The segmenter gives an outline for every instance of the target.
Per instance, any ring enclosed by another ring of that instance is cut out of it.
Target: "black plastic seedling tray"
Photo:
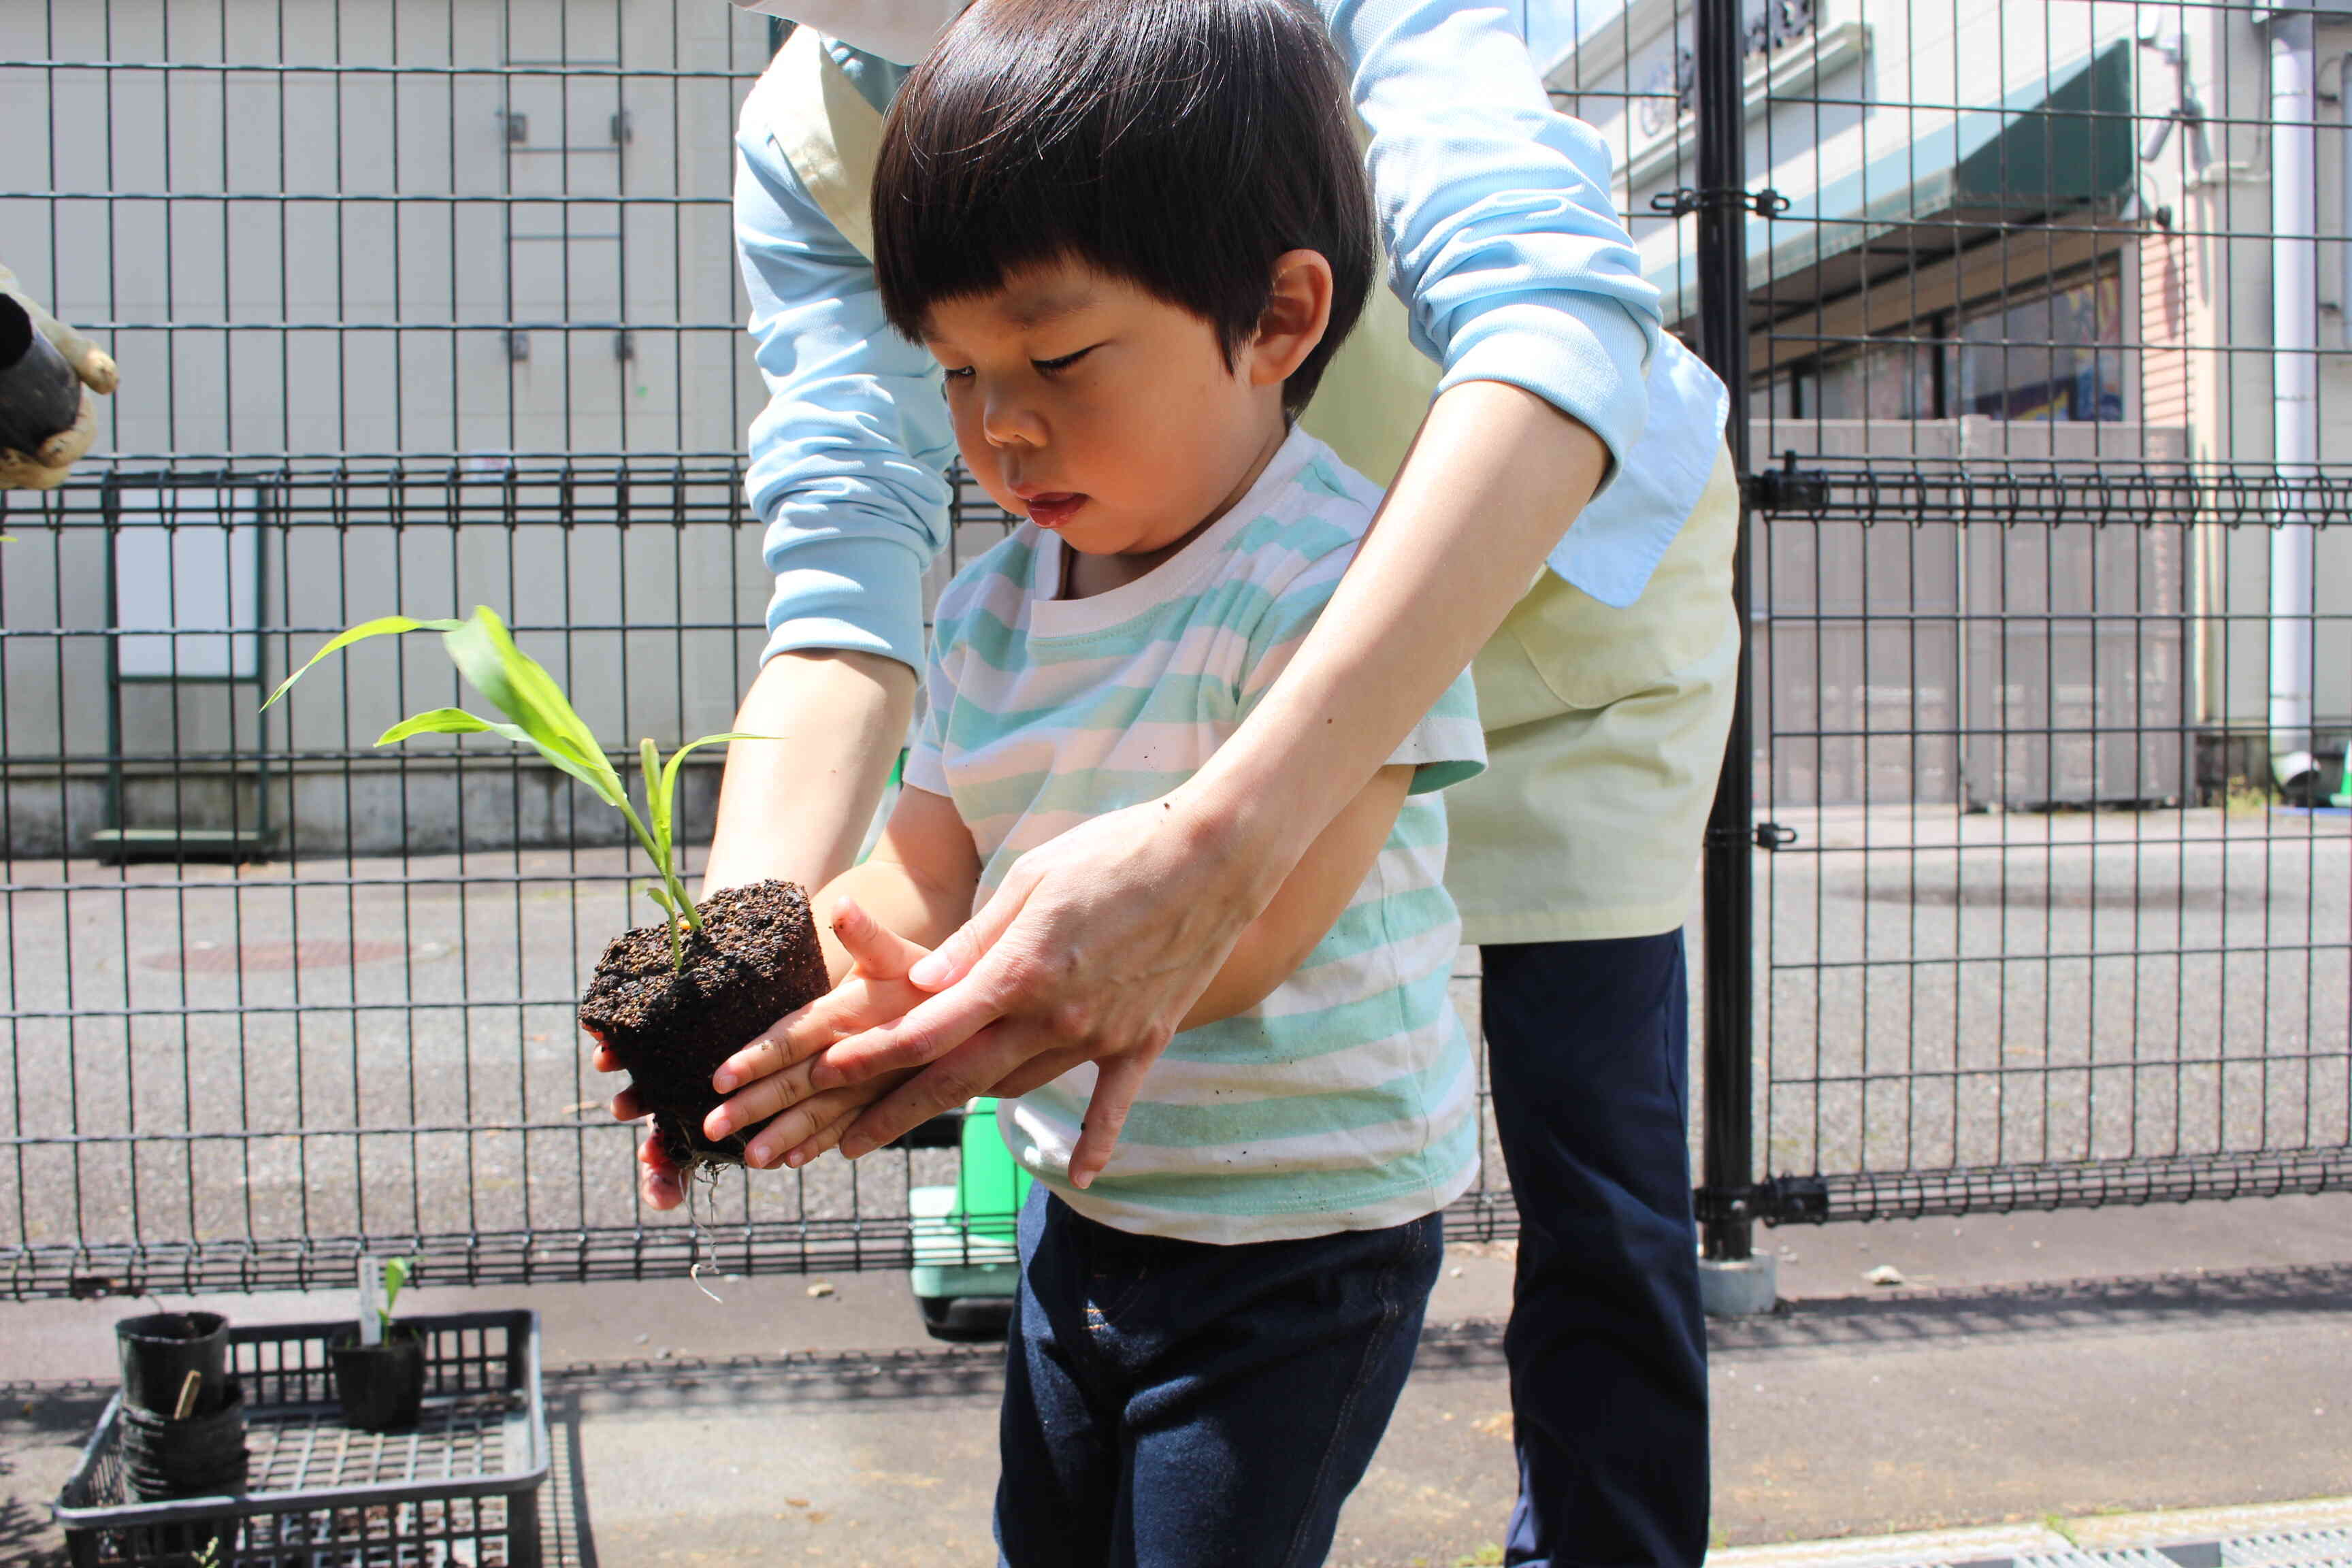
[[[536,1312],[510,1310],[401,1318],[426,1342],[425,1397],[417,1426],[403,1433],[365,1433],[341,1423],[327,1356],[329,1339],[350,1329],[350,1321],[231,1327],[228,1368],[245,1388],[249,1465],[246,1489],[219,1496],[142,1503],[127,1496],[121,1449],[120,1396],[110,1402],[54,1510],[76,1568],[526,1568],[542,1561],[537,1495],[550,1467]]]

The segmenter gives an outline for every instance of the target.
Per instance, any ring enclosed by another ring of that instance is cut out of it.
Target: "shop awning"
[[[1773,219],[1751,218],[1748,226],[1751,324],[1758,324],[1950,255],[2011,226],[2060,219],[2117,200],[2131,189],[2135,168],[2131,45],[2119,42],[2081,58],[1994,108],[1969,110],[1811,192],[1780,188],[1790,206]],[[1648,274],[1664,294],[1667,322],[1682,324],[1696,310],[1696,259],[1686,244],[1676,260]],[[1872,128],[1886,125],[1894,111],[1882,110]]]

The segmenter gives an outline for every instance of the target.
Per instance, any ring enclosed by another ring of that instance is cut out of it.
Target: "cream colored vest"
[[[1447,792],[1452,843],[1448,884],[1463,909],[1466,941],[1514,942],[1653,934],[1681,925],[1696,889],[1696,850],[1722,753],[1739,640],[1730,599],[1730,559],[1738,504],[1727,458],[1634,605],[1614,610],[1544,570],[1473,666],[1492,759],[1487,773]],[[870,193],[883,122],[810,27],[793,31],[768,69],[769,131],[815,202],[854,247],[871,257]],[[1389,289],[1374,288],[1353,333],[1333,358],[1302,424],[1359,471],[1384,486],[1394,478],[1435,390],[1439,369],[1410,344],[1405,307]]]

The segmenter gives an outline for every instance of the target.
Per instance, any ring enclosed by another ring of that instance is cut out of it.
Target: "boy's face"
[[[924,322],[924,342],[946,370],[947,396],[962,458],[993,500],[1061,535],[1075,550],[1093,554],[1144,554],[1171,547],[1236,499],[1283,438],[1282,383],[1254,375],[1255,348],[1244,345],[1229,370],[1209,321],[1082,263],[1066,260],[1022,271],[995,293],[939,302]]]

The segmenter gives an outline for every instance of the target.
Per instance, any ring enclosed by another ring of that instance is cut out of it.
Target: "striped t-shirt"
[[[1019,1162],[1085,1215],[1129,1232],[1222,1243],[1294,1238],[1402,1224],[1439,1209],[1469,1184],[1476,1156],[1473,1068],[1466,1037],[1447,996],[1459,920],[1444,883],[1446,820],[1437,790],[1478,773],[1486,756],[1467,674],[1457,679],[1388,761],[1418,768],[1411,794],[1379,858],[1339,921],[1290,978],[1248,1012],[1177,1035],[1149,1077],[1109,1165],[1085,1192],[1069,1186],[1066,1168],[1096,1076],[1090,1064],[999,1109],[1000,1128]],[[1370,523],[1380,492],[1313,438],[1295,429],[1246,493],[1223,517],[1142,578],[1086,599],[1058,599],[1066,544],[1028,523],[957,575],[940,601],[926,688],[928,709],[908,762],[907,783],[952,799],[984,862],[977,908],[1023,853],[1095,816],[1165,794],[1192,774],[1242,721],[1284,667],[1333,592]]]

